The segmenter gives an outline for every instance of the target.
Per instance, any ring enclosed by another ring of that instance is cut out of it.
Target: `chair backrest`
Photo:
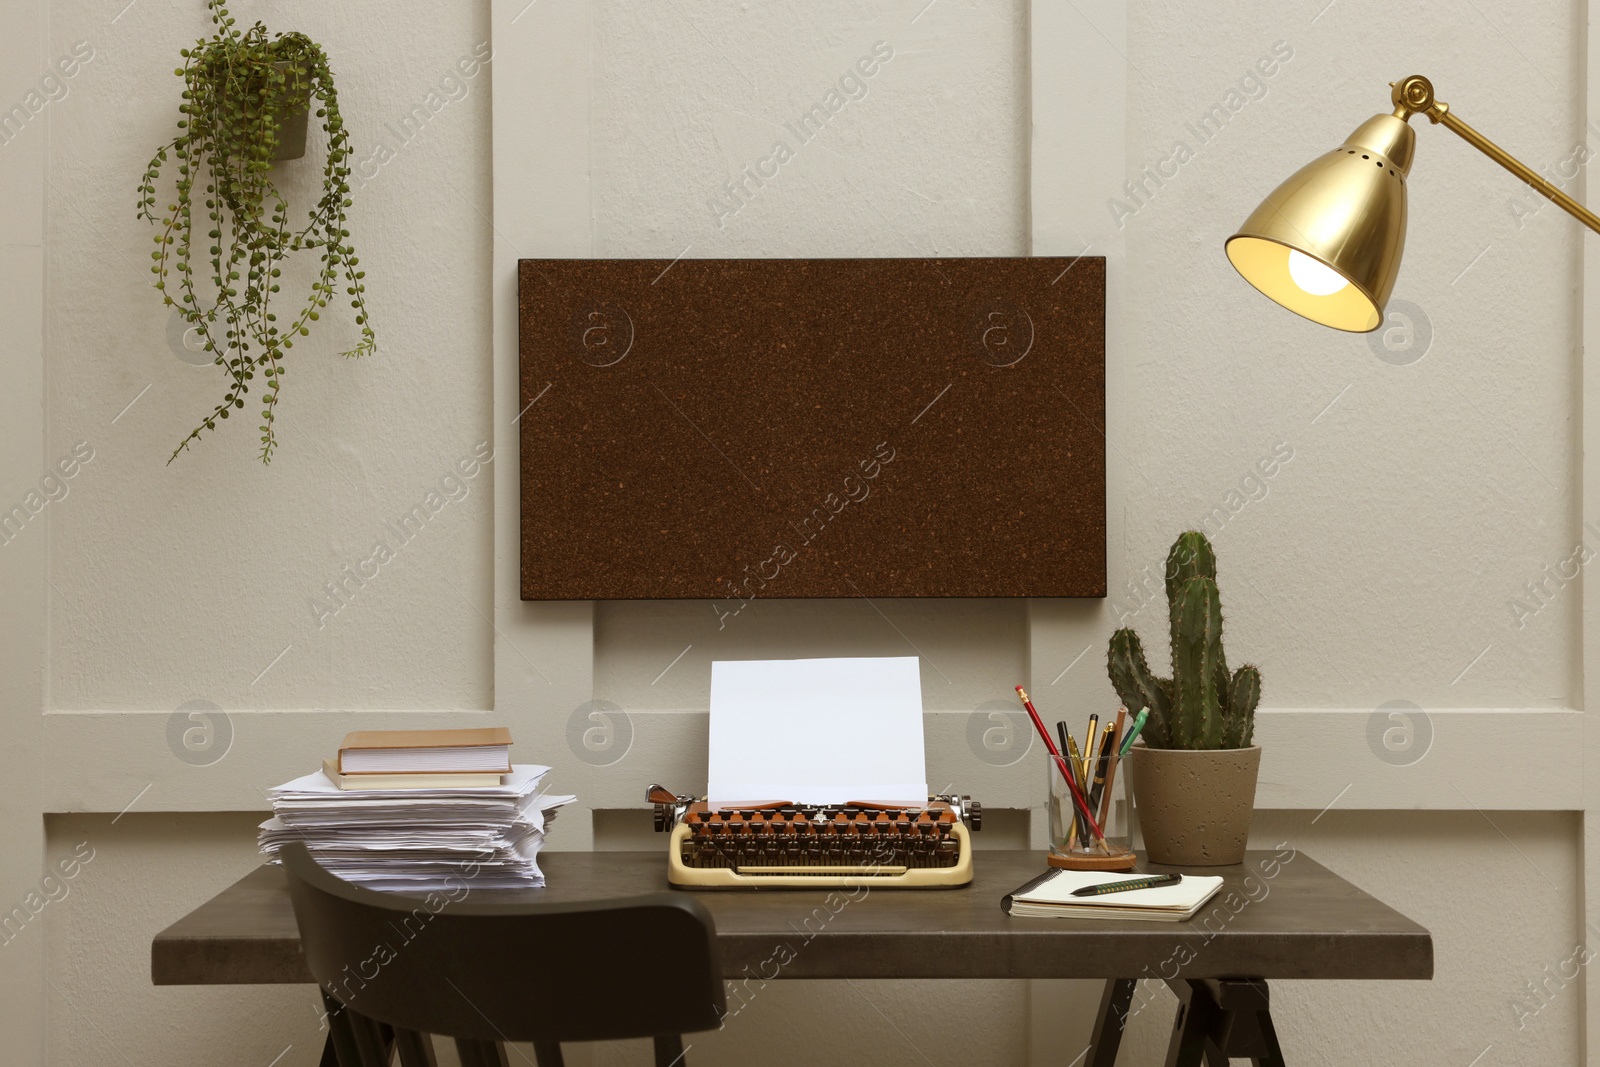
[[[317,982],[345,1005],[364,1016],[399,1028],[474,1040],[552,1042],[625,1039],[695,1032],[718,1027],[725,1012],[720,959],[711,914],[695,899],[669,892],[581,903],[489,903],[490,893],[412,896],[369,890],[336,878],[313,861],[303,843],[293,843],[281,851],[307,965]]]

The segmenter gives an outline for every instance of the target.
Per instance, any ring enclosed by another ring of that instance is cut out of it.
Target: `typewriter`
[[[833,806],[770,802],[714,809],[701,798],[675,794],[660,785],[649,786],[646,799],[653,805],[655,830],[669,833],[668,880],[674,886],[701,889],[789,888],[865,885],[900,888],[940,888],[966,885],[973,879],[971,832],[981,828],[981,806],[966,796],[939,794],[920,807],[894,806],[857,801]]]

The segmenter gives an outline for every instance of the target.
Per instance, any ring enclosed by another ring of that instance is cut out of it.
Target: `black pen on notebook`
[[[1166,875],[1153,875],[1131,879],[1115,881],[1081,888],[1072,891],[1071,895],[1076,897],[1095,896],[1153,888],[1177,884],[1182,881],[1182,874],[1168,874]]]

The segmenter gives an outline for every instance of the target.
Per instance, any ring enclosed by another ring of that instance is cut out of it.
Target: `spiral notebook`
[[[1074,897],[1071,893],[1077,889],[1137,877],[1136,872],[1105,872],[1053,869],[1005,895],[1001,907],[1013,917],[1036,918],[1061,917],[1142,920],[1181,922],[1191,918],[1223,885],[1223,877],[1186,875],[1178,884],[1098,896]]]

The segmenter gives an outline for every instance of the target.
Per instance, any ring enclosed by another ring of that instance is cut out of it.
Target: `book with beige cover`
[[[323,759],[323,772],[330,782],[345,790],[443,789],[492,787],[503,784],[505,776],[494,772],[481,773],[471,772],[424,772],[340,774],[336,759]]]
[[[511,769],[510,756],[511,736],[507,727],[434,730],[356,731],[346,735],[340,748],[337,772],[343,775],[417,773],[447,773],[508,774]]]

